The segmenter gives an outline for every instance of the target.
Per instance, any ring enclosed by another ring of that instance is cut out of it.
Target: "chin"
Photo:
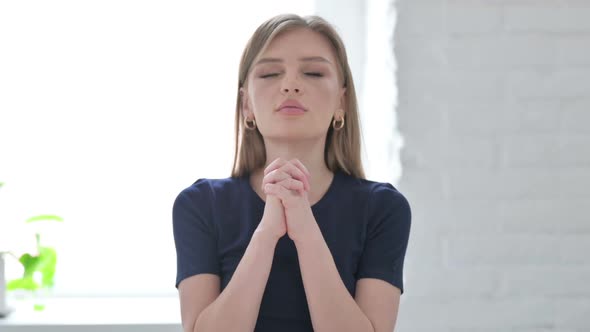
[[[294,141],[301,140],[307,140],[315,138],[319,138],[320,136],[314,134],[309,132],[309,130],[296,130],[292,129],[288,129],[278,132],[279,131],[274,131],[268,135],[264,135],[265,139],[280,140],[290,140]]]

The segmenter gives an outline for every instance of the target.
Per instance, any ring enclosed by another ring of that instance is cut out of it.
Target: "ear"
[[[340,107],[339,107],[345,114],[347,107],[346,102],[346,98],[347,94],[346,87],[342,87],[340,91]]]
[[[242,112],[243,117],[246,118],[253,115],[252,114],[249,104],[248,94],[246,88],[242,87],[239,90],[240,95],[241,103],[240,107]]]

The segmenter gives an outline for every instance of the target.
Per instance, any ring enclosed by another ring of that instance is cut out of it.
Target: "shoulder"
[[[194,203],[214,200],[218,197],[225,196],[234,192],[240,181],[240,178],[230,177],[226,178],[200,178],[191,185],[183,189],[176,197],[175,204],[176,205],[182,202],[190,202]]]
[[[409,207],[408,199],[395,187],[391,183],[374,181],[366,179],[356,178],[348,175],[344,175],[345,180],[343,182],[347,190],[358,195],[366,196],[370,202],[375,203],[387,204],[404,205]]]
[[[346,180],[344,181],[349,191],[357,198],[361,198],[368,203],[366,206],[368,215],[370,219],[380,218],[388,215],[395,214],[398,220],[402,219],[409,223],[411,218],[411,209],[408,199],[394,186],[388,182],[382,182],[345,176]]]
[[[396,188],[392,184],[385,182],[373,182],[371,193],[371,201],[373,202],[373,206],[381,208],[392,207],[399,209],[406,210],[410,211],[410,206],[408,201],[406,197]]]
[[[240,178],[229,177],[227,178],[218,178],[214,179],[210,178],[200,178],[191,185],[187,187],[180,192],[178,196],[198,197],[207,196],[218,194],[234,190],[237,185],[239,184]]]

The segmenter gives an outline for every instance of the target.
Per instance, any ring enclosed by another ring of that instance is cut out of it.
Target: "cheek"
[[[258,116],[263,116],[264,113],[268,113],[265,111],[271,106],[267,101],[272,100],[270,97],[271,90],[268,86],[264,86],[260,84],[252,87],[250,92],[250,96],[251,106],[254,113]]]
[[[314,99],[330,112],[335,110],[339,107],[340,101],[340,90],[337,84],[330,82],[322,82],[319,84],[317,84],[310,89],[308,87],[308,92],[312,93]]]

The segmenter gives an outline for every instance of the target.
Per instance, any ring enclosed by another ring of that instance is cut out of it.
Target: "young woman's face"
[[[246,87],[242,90],[244,115],[255,119],[259,130],[264,138],[304,139],[324,138],[334,116],[338,119],[344,115],[344,96],[345,90],[339,76],[337,61],[333,50],[328,40],[320,34],[305,28],[300,28],[277,35],[264,52],[259,55],[253,64],[248,77]],[[286,101],[290,107],[281,107]],[[298,102],[302,108],[297,107]]]

